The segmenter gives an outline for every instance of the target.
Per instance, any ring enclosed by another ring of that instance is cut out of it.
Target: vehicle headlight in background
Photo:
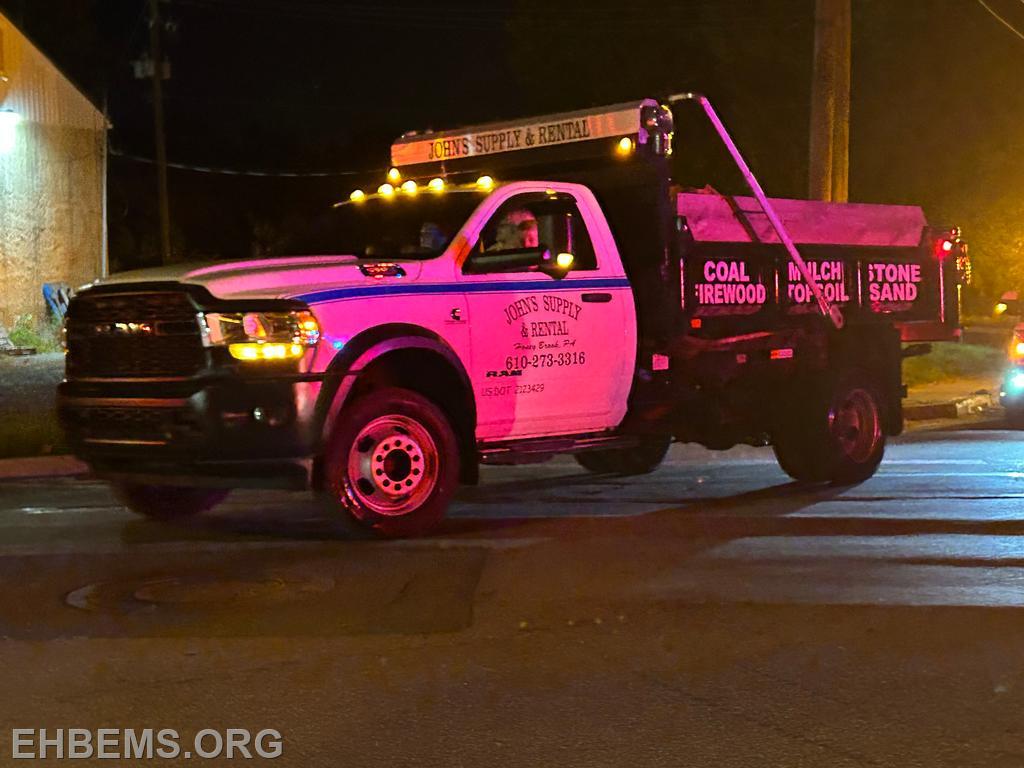
[[[320,338],[319,324],[311,311],[285,311],[230,313],[203,313],[204,343],[208,346],[226,346],[233,358],[244,361],[297,359],[303,356],[308,348],[315,346]]]

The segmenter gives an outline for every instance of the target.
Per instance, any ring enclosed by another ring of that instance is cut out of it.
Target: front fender
[[[366,330],[352,339],[335,355],[325,372],[324,384],[319,395],[315,412],[322,443],[332,431],[340,413],[349,399],[360,374],[375,361],[392,352],[414,349],[430,351],[438,355],[451,365],[465,389],[469,393],[470,423],[475,427],[476,417],[475,408],[469,376],[459,356],[446,341],[430,330],[417,326],[405,324],[387,324]]]

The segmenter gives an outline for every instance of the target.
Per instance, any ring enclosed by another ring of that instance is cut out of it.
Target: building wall
[[[18,315],[29,314],[42,318],[46,311],[41,289],[44,282],[64,282],[74,287],[98,278],[105,260],[104,197],[105,173],[105,120],[90,102],[6,18],[0,15],[0,70],[7,80],[0,83],[0,110],[13,110],[21,116],[12,151],[0,154],[0,323],[10,326]]]
[[[99,276],[103,243],[103,133],[24,122],[18,126],[17,144],[12,152],[0,157],[0,322],[9,327],[18,315],[31,314],[38,318],[46,314],[41,289],[44,282],[65,282],[75,288]]]

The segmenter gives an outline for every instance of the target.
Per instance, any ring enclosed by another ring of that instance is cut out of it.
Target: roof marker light
[[[634,149],[634,144],[632,138],[624,135],[618,142],[616,146],[616,151],[619,155],[626,156],[632,153]]]
[[[410,196],[415,196],[418,192],[418,185],[414,180],[410,179],[402,183],[401,187],[402,192]]]
[[[436,193],[443,192],[445,188],[445,183],[443,179],[439,177],[435,177],[429,181],[427,185],[429,190]]]
[[[388,198],[393,197],[395,193],[395,189],[393,185],[389,183],[384,183],[378,187],[377,192],[382,196]]]
[[[388,181],[395,183],[401,180],[401,173],[398,168],[392,167],[387,171],[387,177]]]
[[[365,200],[366,195],[364,191],[360,189],[355,189],[350,193],[349,198],[352,202],[361,202]]]
[[[495,185],[494,179],[488,175],[484,175],[477,178],[476,185],[480,190],[489,191],[493,189]]]

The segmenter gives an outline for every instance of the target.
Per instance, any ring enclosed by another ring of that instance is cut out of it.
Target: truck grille
[[[134,293],[83,293],[71,301],[67,317],[67,378],[111,378],[188,377],[203,368],[206,360],[195,306],[186,294],[180,291],[154,291]]]
[[[179,420],[179,409],[169,408],[123,407],[81,407],[68,409],[63,414],[64,425],[72,437],[88,442],[111,443],[140,443],[160,445],[170,442]]]

